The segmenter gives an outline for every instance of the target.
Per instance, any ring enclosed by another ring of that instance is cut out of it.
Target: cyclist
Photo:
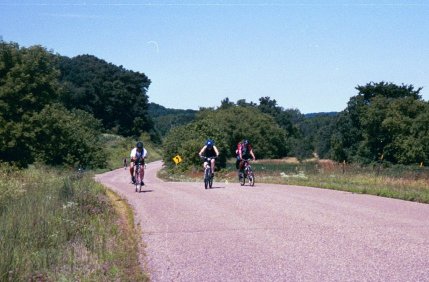
[[[143,142],[140,141],[136,143],[136,147],[132,149],[130,156],[130,168],[131,180],[133,184],[135,184],[134,169],[135,162],[139,161],[141,164],[140,169],[141,167],[142,179],[142,183],[140,184],[144,185],[143,181],[144,175],[144,159],[146,158],[147,154],[147,150],[143,147]]]
[[[200,150],[199,155],[202,159],[203,157],[205,158],[203,166],[205,168],[208,163],[207,160],[207,158],[211,158],[210,163],[210,164],[212,176],[213,178],[214,174],[215,157],[219,156],[219,152],[217,148],[214,144],[216,142],[212,141],[214,140],[208,139],[205,144],[203,148]]]
[[[253,161],[256,159],[254,154],[252,145],[250,143],[247,139],[242,140],[244,141],[238,143],[236,152],[237,156],[236,168],[238,169],[239,180],[243,177],[244,171],[244,161],[250,159],[251,157]]]

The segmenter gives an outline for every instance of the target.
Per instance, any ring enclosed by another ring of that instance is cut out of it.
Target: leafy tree
[[[206,119],[202,119],[189,124],[174,128],[169,132],[164,141],[164,153],[163,157],[164,163],[171,166],[172,164],[172,158],[178,154],[182,157],[183,161],[181,165],[182,169],[187,169],[190,167],[198,167],[202,164],[199,158],[198,153],[205,143],[206,139],[211,139],[215,141],[215,145],[219,150],[220,156],[217,160],[217,165],[220,167],[225,167],[227,155],[227,145],[225,141],[225,133],[221,131],[214,120]]]
[[[278,106],[277,107],[277,102],[275,99],[273,100],[269,97],[262,97],[259,99],[259,103],[260,102],[258,107],[261,112],[268,114],[274,117],[276,117],[282,110],[282,108]]]
[[[413,98],[415,100],[421,99],[421,95],[419,94],[423,87],[421,87],[414,91],[414,85],[405,85],[403,84],[400,86],[382,81],[383,82],[377,83],[373,82],[369,83],[364,86],[358,86],[355,88],[359,91],[358,98],[361,99],[364,104],[370,104],[373,98],[377,96],[381,96],[386,98],[393,99],[409,97]]]
[[[215,140],[217,146],[221,152],[221,157],[219,161],[219,166],[224,167],[227,158],[235,157],[235,151],[237,143],[245,138],[250,140],[253,145],[257,158],[274,158],[286,156],[288,150],[286,141],[287,137],[284,131],[276,123],[272,117],[262,113],[257,108],[246,108],[235,106],[224,109],[205,109],[199,112],[196,121],[185,126],[175,128],[166,136],[164,144],[165,148],[164,162],[167,164],[172,164],[171,159],[177,154],[181,155],[184,160],[182,165],[185,169],[191,166],[199,166],[201,162],[196,155],[203,145],[207,138],[211,138]]]
[[[151,81],[144,74],[127,70],[120,66],[116,66],[90,55],[82,55],[72,58],[62,57],[59,66],[61,73],[60,79],[64,86],[64,90],[61,96],[62,103],[69,109],[81,109],[94,115],[96,118],[101,120],[105,128],[115,133],[127,136],[139,136],[142,131],[149,132],[155,135],[154,124],[148,113],[148,100],[147,91]]]
[[[412,85],[403,85],[399,86],[391,83],[379,82],[381,83],[370,83],[365,86],[355,87],[359,92],[357,96],[351,98],[346,109],[340,115],[336,124],[337,130],[333,136],[332,141],[333,155],[335,159],[340,160],[357,161],[366,163],[375,161],[384,160],[394,163],[408,164],[426,160],[428,156],[424,148],[426,139],[420,132],[426,132],[424,121],[426,121],[427,103],[422,100],[419,93],[422,88],[415,90]]]
[[[30,123],[34,130],[34,139],[31,145],[32,152],[37,160],[50,165],[67,165],[75,167],[79,166],[90,167],[102,167],[106,162],[102,147],[98,137],[100,134],[101,122],[95,119],[92,115],[80,110],[69,112],[64,106],[57,104],[47,105],[40,113],[36,114],[31,118]]]
[[[97,137],[101,123],[93,118],[91,114],[81,111],[70,112],[60,105],[56,104],[61,90],[61,85],[58,80],[60,72],[56,67],[58,63],[58,57],[39,46],[35,46],[27,48],[21,48],[15,43],[0,42],[0,160],[16,164],[22,167],[37,161],[53,165],[65,164],[70,165],[82,164],[89,166],[101,166],[104,162]]]
[[[221,105],[220,107],[221,109],[225,109],[235,106],[235,104],[234,103],[230,101],[228,97],[227,97],[221,101]]]
[[[395,163],[405,164],[425,162],[428,162],[429,158],[427,143],[429,137],[428,133],[429,125],[429,105],[427,102],[416,100],[412,97],[407,97],[402,99],[398,99],[389,104],[385,118],[382,123],[382,131],[389,133],[389,139],[383,149],[384,158],[388,161]]]
[[[322,113],[301,115],[302,118],[298,119],[293,119],[294,126],[299,129],[292,139],[293,142],[291,155],[295,156],[299,159],[303,159],[313,157],[314,152],[321,158],[330,158],[331,150],[331,145],[330,141],[334,130],[333,124],[336,118],[336,113],[332,112],[330,113]]]
[[[248,101],[247,103],[245,99],[239,99],[236,104],[237,106],[244,107],[252,107],[256,108],[257,106],[258,105],[253,102],[249,102],[248,104]]]
[[[45,105],[56,100],[58,96],[59,85],[57,77],[59,73],[55,66],[56,57],[40,46],[35,46],[28,48],[20,48],[18,44],[14,43],[7,43],[2,41],[0,44],[0,159],[9,162],[13,162],[19,165],[25,165],[32,162],[33,160],[29,144],[33,137],[33,129],[28,123],[32,116],[42,110]]]

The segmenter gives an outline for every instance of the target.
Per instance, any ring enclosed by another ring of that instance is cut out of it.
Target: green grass
[[[5,165],[0,165],[0,281],[148,281],[148,276],[142,272],[138,259],[140,239],[138,229],[134,226],[132,209],[120,197],[94,181],[91,172],[81,174],[68,170],[51,168],[43,166],[33,166],[24,170],[17,170]],[[106,151],[107,168],[96,172],[112,170],[123,166],[123,158],[129,159],[130,150],[135,146],[136,140],[104,133],[102,141]],[[148,162],[161,159],[160,151],[145,135],[140,137],[149,153]]]
[[[253,164],[254,170],[258,172],[260,182],[276,183],[316,187],[367,194],[400,199],[425,203],[429,203],[429,169],[425,167],[413,166],[406,167],[402,166],[383,167],[377,166],[369,166],[363,167],[338,164],[330,162],[310,162],[298,164],[275,164],[262,162]]]
[[[138,266],[136,232],[127,228],[121,228],[120,216],[107,195],[105,188],[95,182],[90,175],[81,175],[45,167],[33,167],[20,171],[15,171],[5,166],[0,166],[0,281],[139,281],[147,279]]]
[[[263,183],[283,184],[314,187],[374,195],[424,203],[429,203],[429,168],[416,166],[402,166],[382,167],[378,165],[361,167],[359,166],[337,164],[337,163],[326,161],[311,161],[299,163],[291,163],[281,160],[262,160],[251,163],[256,177],[256,185]],[[173,181],[200,181],[202,176],[202,171],[196,170],[188,172],[184,175],[177,170],[173,169],[168,172],[164,171],[159,173],[160,177]],[[235,162],[230,161],[225,169],[217,172],[216,177],[217,181],[226,181],[233,182],[237,181],[237,174],[235,168]]]

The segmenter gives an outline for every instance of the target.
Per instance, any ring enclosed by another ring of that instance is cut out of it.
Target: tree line
[[[259,103],[247,102],[243,98],[235,103],[225,98],[217,108],[200,109],[193,122],[170,130],[165,139],[165,149],[164,162],[173,166],[171,159],[175,154],[181,155],[185,161],[182,165],[183,169],[187,169],[191,166],[197,166],[200,162],[195,154],[203,145],[206,138],[216,139],[221,150],[221,159],[219,163],[221,167],[225,165],[225,158],[234,157],[237,142],[245,138],[251,140],[258,158],[280,158],[292,156],[302,159],[314,157],[327,158],[341,162],[349,162],[369,164],[383,161],[387,164],[427,164],[429,160],[429,103],[423,100],[420,94],[421,88],[416,89],[411,85],[397,85],[383,81],[378,83],[371,82],[363,86],[356,86],[357,95],[350,98],[346,108],[340,112],[322,113],[305,115],[296,109],[285,109],[277,104],[276,100],[269,97],[260,97]]]
[[[41,46],[21,47],[16,43],[0,41],[0,160],[22,166],[37,162],[55,165],[63,164],[72,166],[83,165],[93,167],[101,167],[106,164],[100,137],[101,132],[108,132],[128,136],[138,136],[143,132],[149,132],[156,141],[159,137],[155,131],[153,122],[148,113],[148,100],[147,91],[150,84],[149,78],[144,74],[127,70],[109,63],[90,55],[83,55],[71,58],[52,53]]]
[[[261,97],[257,103],[243,99],[233,102],[226,98],[221,101],[218,107],[189,110],[169,109],[150,102],[147,94],[151,81],[145,74],[128,70],[112,64],[91,55],[82,55],[71,58],[55,54],[41,46],[21,47],[16,43],[0,41],[0,160],[22,166],[37,162],[58,165],[101,167],[106,164],[100,137],[102,133],[112,133],[124,136],[139,136],[144,132],[150,135],[152,141],[162,144],[164,149],[164,163],[172,165],[172,158],[178,154],[185,160],[181,166],[185,169],[200,164],[197,154],[207,138],[214,139],[221,150],[220,166],[224,166],[227,159],[234,156],[237,142],[244,138],[249,139],[253,144],[258,158],[279,158],[294,156],[301,160],[315,156],[334,160],[367,164],[381,161],[394,164],[427,164],[429,160],[429,105],[420,95],[422,88],[415,89],[413,85],[398,85],[386,82],[371,83],[356,87],[357,94],[351,98],[342,112],[303,114],[297,109],[284,108],[268,96]]]

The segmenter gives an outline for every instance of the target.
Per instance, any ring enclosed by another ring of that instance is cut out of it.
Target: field
[[[374,195],[424,203],[429,203],[429,167],[411,166],[388,166],[377,164],[373,166],[361,166],[331,162],[330,160],[312,160],[301,162],[291,159],[285,159],[283,160],[259,160],[252,163],[252,167],[255,173],[256,185],[264,185],[262,183],[272,183],[316,187]],[[169,174],[165,172],[160,173],[161,177],[175,181],[201,181],[202,177],[202,169],[196,168],[192,172],[188,172],[184,175],[175,173]],[[216,181],[237,181],[237,173],[235,169],[235,162],[231,160],[228,164],[226,168],[216,173]]]

